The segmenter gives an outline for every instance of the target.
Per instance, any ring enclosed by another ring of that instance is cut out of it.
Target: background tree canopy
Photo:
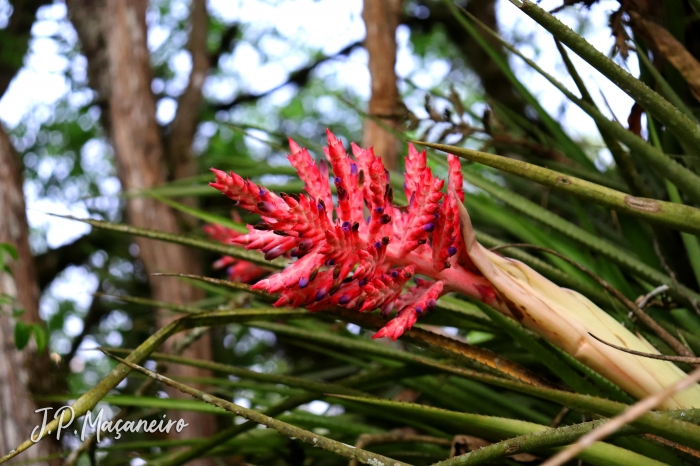
[[[697,205],[699,200],[611,132],[482,27],[490,28],[604,114],[667,154],[684,169],[698,173],[697,155],[666,121],[646,117],[648,110],[575,53],[563,54],[548,32],[508,1],[318,0],[0,0],[0,184],[0,244],[0,266],[9,265],[1,286],[0,385],[0,454],[5,455],[26,440],[41,418],[33,409],[44,406],[59,407],[96,387],[116,364],[95,347],[111,348],[121,357],[172,323],[178,314],[217,309],[261,310],[259,314],[199,325],[168,340],[146,365],[181,382],[328,438],[413,464],[432,464],[496,441],[530,432],[426,411],[324,396],[329,393],[417,403],[456,411],[559,426],[579,424],[582,416],[565,403],[446,371],[447,360],[485,375],[504,375],[500,368],[462,354],[468,346],[496,355],[548,384],[628,403],[631,397],[520,327],[514,329],[477,303],[450,295],[443,298],[421,328],[455,338],[463,347],[445,350],[444,343],[416,334],[394,344],[370,342],[374,323],[345,316],[275,315],[266,297],[191,278],[153,276],[159,271],[255,282],[227,274],[213,241],[200,248],[146,238],[146,234],[50,216],[75,216],[206,240],[205,224],[236,229],[259,221],[206,184],[213,180],[210,167],[235,172],[273,191],[300,193],[304,187],[287,160],[289,136],[322,159],[326,128],[346,142],[375,147],[400,189],[407,139],[429,141],[486,151],[560,171],[630,195]],[[632,300],[667,282],[673,290],[648,311],[696,352],[700,320],[693,310],[700,283],[700,252],[696,232],[643,219],[482,165],[464,163],[468,208],[482,244],[529,243],[553,249],[591,270]],[[17,459],[41,463],[160,464],[339,464],[347,460],[268,429],[248,429],[252,426],[134,373],[99,398],[106,417],[186,419],[190,426],[173,435],[126,434],[97,443],[68,432],[60,441],[46,439]],[[611,59],[693,115],[697,112],[698,84],[690,77],[698,64],[700,30],[692,1],[564,1],[540,2]],[[667,342],[633,319],[589,276],[561,258],[538,251],[505,250],[560,285],[575,289],[645,336],[661,353],[672,353]],[[626,452],[674,464],[688,464],[690,456],[638,435],[613,442]],[[562,365],[582,380],[599,385],[588,393],[557,370]],[[546,457],[551,450],[538,448],[535,455],[503,459],[503,464]],[[443,179],[448,170],[433,154],[428,165]],[[617,464],[604,455],[591,464]],[[413,356],[434,362],[417,364]]]

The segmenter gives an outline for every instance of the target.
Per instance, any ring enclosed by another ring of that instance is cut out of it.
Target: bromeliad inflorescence
[[[448,187],[444,194],[444,181],[436,178],[426,164],[426,154],[409,145],[404,186],[408,207],[395,206],[388,172],[373,151],[352,145],[352,156],[348,155],[338,139],[328,131],[328,146],[323,150],[332,169],[337,201],[334,205],[328,164],[323,160],[317,165],[309,153],[290,140],[291,152],[288,158],[305,184],[306,194],[275,194],[235,174],[214,170],[216,182],[210,184],[235,201],[243,209],[260,215],[263,221],[243,233],[210,230],[210,234],[222,240],[262,251],[269,260],[284,255],[297,259],[282,271],[257,281],[252,288],[280,294],[275,306],[304,306],[313,311],[338,305],[364,312],[379,308],[386,317],[396,308],[396,316],[373,336],[396,339],[413,326],[419,317],[432,309],[441,294],[456,291],[481,301],[519,322],[638,398],[659,392],[684,377],[684,373],[670,362],[642,358],[618,351],[593,338],[591,333],[607,341],[621,342],[626,348],[644,352],[656,352],[654,348],[579,293],[559,287],[524,264],[489,251],[478,243],[467,212],[463,205],[463,182],[458,159],[448,154]],[[700,384],[666,400],[664,408],[700,407]],[[245,264],[235,263],[236,270],[255,271]],[[224,259],[226,266],[234,259]],[[412,278],[415,285],[407,286]]]
[[[305,184],[306,194],[275,194],[233,173],[229,175],[215,168],[216,182],[210,184],[236,202],[239,207],[261,216],[262,222],[249,228],[249,233],[230,238],[230,242],[263,252],[268,260],[287,255],[297,259],[283,271],[257,282],[252,288],[282,294],[275,306],[304,306],[313,311],[331,305],[338,305],[364,312],[380,308],[386,317],[396,308],[398,315],[374,336],[395,339],[412,326],[421,315],[431,310],[442,293],[458,290],[484,301],[493,297],[492,287],[475,268],[466,252],[460,230],[457,207],[463,200],[463,182],[458,159],[450,154],[447,194],[443,193],[444,181],[435,177],[426,163],[426,154],[409,145],[404,189],[409,206],[401,208],[394,204],[388,171],[372,150],[352,145],[352,156],[347,154],[341,142],[329,130],[328,145],[324,151],[333,173],[332,181],[336,189],[336,204],[331,191],[329,168],[325,160],[317,164],[308,152],[290,139],[291,154],[287,157]],[[405,287],[412,278],[415,285]]]

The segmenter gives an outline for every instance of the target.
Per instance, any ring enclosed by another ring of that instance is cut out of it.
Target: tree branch
[[[214,67],[217,66],[219,60],[224,53],[233,51],[240,27],[238,23],[234,23],[226,28],[221,35],[219,45],[216,51],[210,54],[210,67]]]
[[[299,87],[303,87],[308,83],[312,71],[325,62],[339,57],[348,55],[357,47],[363,45],[360,41],[350,44],[333,55],[323,56],[317,60],[289,74],[288,79],[281,84],[269,90],[258,94],[250,93],[241,94],[237,96],[229,102],[219,104],[215,106],[215,110],[220,110],[227,111],[239,105],[246,103],[254,102],[273,93],[278,90],[288,85],[293,84]]]
[[[396,30],[400,22],[401,14],[401,0],[364,0],[362,16],[365,24],[366,32],[365,44],[369,57],[368,66],[371,78],[371,95],[367,111],[371,115],[389,115],[389,118],[381,118],[384,124],[392,128],[398,128],[399,123],[394,116],[399,113],[400,101],[398,89],[396,82],[397,78],[395,68],[397,50],[396,35]],[[396,169],[398,164],[398,156],[399,142],[393,134],[372,119],[366,119],[364,123],[363,146],[368,147],[374,147],[376,154],[381,157],[386,167],[390,170]]]
[[[451,42],[457,47],[472,69],[477,75],[487,95],[516,113],[521,115],[525,114],[525,104],[522,98],[517,93],[506,76],[490,58],[485,50],[468,37],[459,22],[442,1],[420,0],[420,4],[430,10],[428,18],[406,15],[402,19],[402,23],[410,28],[412,32],[421,33],[427,33],[436,27],[442,26]],[[471,0],[467,2],[456,2],[493,30],[498,30],[495,6],[495,0]],[[501,52],[502,47],[490,37],[485,37],[492,47]]]
[[[97,250],[114,250],[116,244],[123,243],[128,245],[129,239],[121,235],[107,234],[103,231],[94,231],[77,239],[71,243],[67,244],[38,255],[35,258],[39,287],[43,291],[54,280],[56,276],[68,266],[82,264]]]

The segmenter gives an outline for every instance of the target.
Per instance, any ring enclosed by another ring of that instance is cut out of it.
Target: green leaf
[[[445,152],[455,154],[470,161],[480,163],[524,178],[535,182],[573,195],[639,218],[651,222],[667,226],[682,231],[695,234],[700,234],[700,209],[676,203],[636,197],[577,178],[519,160],[470,149],[441,144],[418,141],[414,143]]]
[[[148,229],[91,219],[80,219],[75,217],[52,214],[54,216],[86,223],[94,227],[114,231],[125,233],[178,244],[194,247],[199,249],[211,251],[230,256],[247,261],[268,269],[276,271],[282,269],[287,262],[279,258],[271,261],[266,261],[261,253],[212,241],[155,230]]]
[[[356,395],[365,393],[364,392],[334,384],[313,381],[305,378],[278,374],[262,373],[239,367],[203,360],[194,359],[161,353],[151,353],[150,358],[155,360],[201,368],[246,379],[269,383],[282,384],[290,387],[303,389],[310,392],[318,394],[333,392]],[[125,349],[109,348],[108,351],[114,354],[128,354],[132,350]]]
[[[18,350],[24,349],[27,345],[29,341],[32,331],[32,326],[23,322],[19,320],[15,323],[14,334],[15,345]]]
[[[220,225],[238,232],[247,233],[248,231],[245,225],[217,215],[208,213],[199,209],[193,208],[166,198],[152,192],[146,192],[147,195],[167,205],[180,211],[210,223]]]
[[[385,409],[397,411],[408,417],[413,417],[450,426],[456,432],[480,436],[492,440],[497,440],[539,432],[549,432],[549,436],[543,436],[548,439],[552,432],[546,426],[524,421],[464,413],[455,412],[417,404],[369,398],[360,398],[337,395],[341,398],[375,406],[379,409]],[[620,465],[618,466],[639,465],[659,466],[663,464],[633,452],[614,446],[597,442],[579,455],[579,458],[591,464],[605,466]],[[462,464],[459,459],[443,463],[453,465]]]
[[[49,337],[48,332],[43,325],[38,324],[34,324],[30,327],[37,345],[37,352],[42,353],[47,346]]]
[[[11,257],[15,260],[19,260],[19,255],[17,249],[12,245],[8,243],[0,243],[0,251],[4,251],[5,252]]]
[[[151,371],[126,360],[109,355],[113,358],[133,369],[157,380],[180,391],[219,408],[230,412],[262,425],[272,428],[285,435],[307,443],[313,446],[327,450],[335,454],[369,464],[376,465],[409,466],[402,462],[363,450],[359,448],[351,447],[342,443],[280,421],[251,409],[246,408],[185,385]]]

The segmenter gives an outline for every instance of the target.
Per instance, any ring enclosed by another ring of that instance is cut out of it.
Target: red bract
[[[306,194],[275,194],[233,173],[229,174],[213,169],[217,179],[211,185],[236,202],[239,207],[261,215],[262,221],[247,234],[235,237],[231,241],[251,249],[261,250],[269,261],[285,253],[296,259],[286,269],[256,283],[252,288],[282,294],[275,306],[304,306],[313,311],[336,305],[364,312],[380,308],[386,317],[396,307],[398,315],[374,336],[395,339],[412,327],[420,316],[435,307],[438,297],[447,292],[458,291],[489,303],[496,299],[492,286],[473,265],[464,247],[457,210],[464,197],[460,167],[457,157],[448,155],[449,173],[447,194],[443,194],[444,181],[434,177],[426,162],[426,154],[409,145],[404,188],[409,205],[401,209],[394,204],[388,171],[371,149],[362,149],[353,144],[353,156],[347,154],[341,142],[328,130],[328,146],[323,150],[333,172],[332,181],[336,188],[336,205],[330,189],[328,165],[323,160],[317,165],[308,152],[290,140],[291,153],[288,158],[305,184]],[[403,288],[416,273],[431,279],[415,278],[416,287]]]
[[[267,270],[252,263],[234,258],[229,256],[225,256],[213,263],[213,269],[221,269],[226,268],[230,280],[243,283],[254,283],[269,273]],[[229,244],[235,243],[235,239],[244,235],[241,233],[219,225],[208,225],[204,227],[204,231],[214,240]],[[235,216],[234,220],[239,221],[240,217]]]

